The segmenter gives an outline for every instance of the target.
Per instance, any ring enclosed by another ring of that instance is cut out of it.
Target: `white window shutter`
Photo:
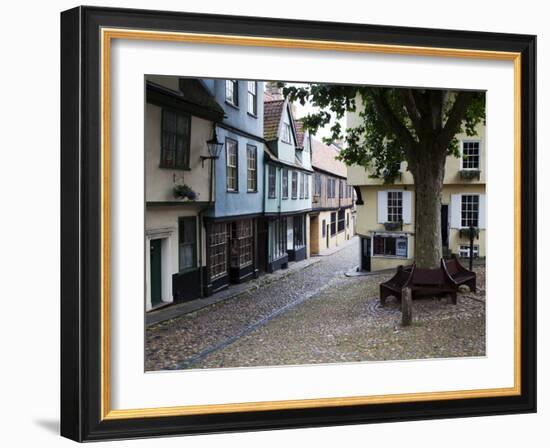
[[[479,219],[478,226],[481,230],[486,228],[486,195],[484,194],[480,194],[479,197]]]
[[[402,211],[403,223],[406,224],[411,224],[412,222],[411,210],[412,208],[412,192],[410,191],[403,191],[403,197],[402,195],[403,201],[403,207]]]
[[[378,191],[377,199],[378,205],[378,223],[383,223],[387,222],[387,191]]]
[[[452,194],[451,197],[451,228],[457,229],[461,228],[461,194]]]

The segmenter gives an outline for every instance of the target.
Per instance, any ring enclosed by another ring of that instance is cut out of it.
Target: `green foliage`
[[[319,129],[333,123],[330,128],[331,134],[325,143],[343,139],[346,147],[340,152],[339,158],[347,164],[364,166],[374,177],[383,178],[386,183],[392,183],[399,173],[399,162],[406,160],[413,167],[419,152],[444,150],[448,154],[459,156],[458,143],[454,135],[464,132],[469,136],[475,135],[475,126],[485,118],[485,94],[477,92],[466,92],[462,93],[451,91],[321,84],[313,84],[296,86],[279,83],[286,98],[304,105],[307,101],[319,110],[303,118],[304,127],[314,134]],[[347,112],[357,112],[358,121],[353,127],[342,129],[341,121]]]
[[[173,189],[174,197],[180,199],[186,199],[186,198],[192,201],[196,200],[198,198],[198,194],[189,186],[186,184],[176,184]]]
[[[461,178],[469,180],[474,179],[479,179],[480,177],[480,170],[460,170],[459,173]]]

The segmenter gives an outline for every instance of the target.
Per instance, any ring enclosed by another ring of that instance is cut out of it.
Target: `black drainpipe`
[[[214,169],[214,159],[210,159],[209,184],[209,200],[205,208],[202,208],[198,213],[200,229],[199,236],[199,269],[201,298],[205,296],[204,291],[204,271],[202,263],[203,259],[203,227],[206,232],[203,220],[203,216],[204,212],[208,211],[214,205],[213,197]],[[216,130],[214,124],[214,133]],[[205,246],[205,252],[207,249]]]

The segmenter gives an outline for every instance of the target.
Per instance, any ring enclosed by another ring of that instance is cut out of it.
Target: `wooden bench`
[[[396,274],[392,278],[387,281],[380,284],[380,304],[384,307],[387,296],[394,296],[401,300],[402,289],[409,279],[411,275],[411,270],[407,270],[402,266],[398,266]]]
[[[410,276],[403,288],[410,288],[411,290],[413,299],[419,296],[449,294],[451,297],[453,304],[457,304],[457,297],[458,285],[447,272],[444,268],[430,269],[421,269],[413,265]]]
[[[459,286],[464,284],[468,286],[472,292],[476,292],[476,273],[467,269],[461,265],[461,264],[455,254],[450,260],[441,260],[441,266],[445,271]]]
[[[424,269],[418,268],[414,265],[405,267],[399,266],[395,275],[387,281],[380,284],[380,300],[381,306],[385,305],[387,296],[395,296],[401,302],[402,320],[402,325],[407,326],[411,324],[413,316],[412,309],[412,299],[424,295],[434,295],[449,294],[453,304],[457,305],[457,297],[458,285],[449,274],[443,265],[439,268],[435,269]]]

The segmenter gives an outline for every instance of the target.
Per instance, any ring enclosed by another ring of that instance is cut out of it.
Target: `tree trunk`
[[[439,268],[442,254],[441,215],[441,194],[443,183],[446,154],[446,150],[432,147],[428,150],[420,151],[413,163],[412,173],[414,177],[416,195],[415,206],[415,261],[418,268]]]

